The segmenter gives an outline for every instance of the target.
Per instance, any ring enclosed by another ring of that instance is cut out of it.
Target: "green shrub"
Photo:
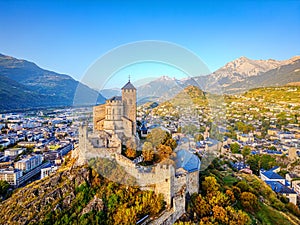
[[[286,207],[288,210],[290,212],[294,215],[298,217],[300,217],[300,210],[298,206],[294,205],[294,204],[289,202],[286,206]]]

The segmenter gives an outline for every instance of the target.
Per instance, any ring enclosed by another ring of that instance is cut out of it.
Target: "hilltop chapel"
[[[93,107],[93,115],[94,131],[104,131],[111,135],[116,134],[121,140],[128,139],[136,137],[136,112],[137,108],[136,101],[136,89],[130,81],[122,87],[122,96],[115,96],[107,100],[105,104],[100,105]]]

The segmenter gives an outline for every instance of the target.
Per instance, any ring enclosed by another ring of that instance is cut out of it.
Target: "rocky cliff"
[[[96,170],[86,166],[82,166],[74,167],[75,163],[70,163],[66,166],[63,166],[59,171],[49,177],[43,179],[32,183],[22,188],[17,189],[10,198],[0,203],[0,224],[121,224],[134,224],[140,219],[147,215],[154,216],[158,215],[162,210],[164,205],[162,196],[158,196],[150,191],[142,191],[137,187],[121,185],[106,179],[99,175]]]

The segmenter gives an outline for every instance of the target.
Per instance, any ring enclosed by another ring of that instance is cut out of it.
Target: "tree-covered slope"
[[[183,224],[187,225],[202,224],[235,224],[240,225],[251,224],[266,225],[264,224],[277,225],[295,225],[300,223],[300,210],[293,204],[288,202],[286,198],[277,194],[265,183],[261,179],[254,175],[239,173],[233,171],[228,167],[223,165],[226,162],[215,159],[211,165],[206,170],[201,172],[200,177],[200,193],[192,195],[189,201],[187,209],[187,214],[183,216],[177,225]]]

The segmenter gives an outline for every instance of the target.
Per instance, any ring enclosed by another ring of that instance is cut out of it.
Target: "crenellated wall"
[[[82,165],[86,163],[90,159],[98,157],[102,158],[115,159],[118,164],[123,167],[126,172],[130,175],[136,178],[136,180],[140,187],[144,189],[152,190],[156,193],[162,193],[166,202],[169,207],[171,206],[171,201],[174,194],[174,184],[175,170],[172,165],[161,165],[159,164],[153,167],[148,167],[138,166],[130,160],[121,154],[121,146],[115,147],[110,147],[109,145],[106,147],[98,147],[96,141],[94,137],[90,138],[86,128],[80,127],[79,133],[80,133],[79,141],[79,145],[78,164]]]
[[[143,189],[153,190],[156,194],[160,193],[163,194],[164,198],[166,202],[169,207],[171,206],[171,201],[174,194],[174,184],[175,170],[173,166],[163,165],[159,164],[151,168],[147,167],[137,166],[132,161],[120,154],[116,154],[115,157],[117,163],[123,167],[127,173],[136,178],[138,185]]]
[[[114,159],[118,165],[122,166],[127,173],[136,179],[136,181],[142,190],[152,190],[157,194],[162,194],[167,204],[167,209],[165,213],[155,221],[151,222],[151,224],[173,224],[185,211],[185,197],[186,193],[191,194],[198,191],[199,185],[199,171],[188,173],[180,168],[177,173],[181,175],[175,175],[176,173],[175,169],[173,165],[167,165],[157,164],[156,166],[148,167],[137,165],[121,154],[121,141],[117,135],[105,133],[104,131],[96,133],[94,132],[89,136],[86,126],[81,126],[79,129],[79,146],[78,159],[77,163],[81,165],[87,163],[89,159],[100,157],[101,158]]]

